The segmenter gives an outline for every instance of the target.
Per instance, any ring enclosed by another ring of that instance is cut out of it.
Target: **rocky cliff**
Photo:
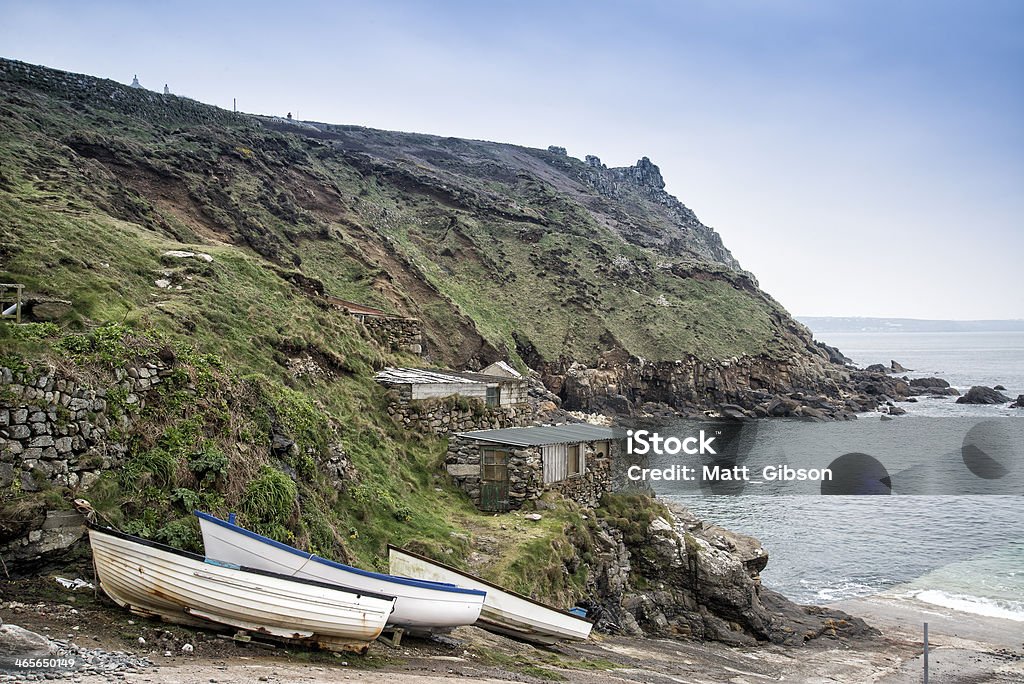
[[[599,627],[609,632],[706,639],[746,646],[765,641],[795,645],[821,637],[861,637],[878,633],[863,622],[840,611],[800,606],[761,586],[759,573],[768,565],[768,555],[757,540],[699,520],[682,507],[660,507],[639,496],[608,495],[582,547],[585,561],[590,563],[592,610]]]
[[[855,379],[742,270],[714,232],[665,190],[660,170],[646,158],[629,167],[608,169],[595,158],[576,160],[563,151],[244,115],[100,79],[0,59],[0,282],[24,283],[29,300],[24,325],[0,324],[0,546],[15,573],[33,572],[82,533],[65,515],[75,497],[89,498],[100,513],[130,532],[193,550],[200,546],[192,510],[239,511],[247,526],[329,557],[383,570],[389,541],[461,566],[486,536],[497,540],[493,563],[479,569],[490,579],[560,605],[586,599],[605,612],[607,628],[719,638],[778,639],[771,596],[756,586],[757,563],[720,555],[716,542],[662,514],[638,523],[609,506],[587,514],[562,501],[536,525],[511,532],[501,519],[479,514],[441,472],[445,441],[406,429],[387,412],[388,398],[372,377],[383,365],[419,363],[408,348],[427,349],[428,361],[471,369],[501,358],[536,370],[566,407],[627,413],[715,408],[730,416],[795,415],[837,417],[879,400],[892,384],[885,377]],[[416,345],[391,343],[331,305],[334,297],[421,321]]]
[[[27,282],[30,296],[72,302],[62,319],[96,317],[91,302],[32,269],[32,231],[42,216],[28,217],[27,207],[54,212],[70,220],[118,220],[165,241],[228,246],[253,253],[311,297],[338,296],[424,321],[424,345],[434,362],[473,368],[502,357],[540,370],[564,391],[569,408],[593,408],[591,400],[573,393],[570,368],[605,369],[613,358],[654,369],[663,363],[713,367],[726,361],[733,369],[724,385],[704,392],[700,371],[679,395],[645,391],[622,363],[612,398],[629,397],[634,408],[650,400],[680,407],[716,405],[718,395],[749,409],[764,401],[758,393],[824,395],[832,404],[826,414],[843,414],[844,372],[730,254],[718,234],[666,190],[660,170],[646,156],[631,167],[608,168],[595,156],[575,160],[558,148],[539,150],[512,145],[235,114],[178,97],[10,61],[0,61],[4,116],[0,187],[25,204],[14,212],[1,262],[9,278]],[[160,318],[173,315],[134,287],[114,292],[109,306]],[[170,285],[180,302],[191,301],[193,287],[177,280]],[[658,372],[660,386],[677,387],[679,378]]]

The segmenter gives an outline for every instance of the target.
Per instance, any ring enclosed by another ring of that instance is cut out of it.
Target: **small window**
[[[580,475],[582,471],[581,452],[581,448],[579,444],[574,445],[569,445],[567,448],[567,475],[569,476]]]
[[[607,441],[600,441],[594,443],[594,457],[599,459],[607,457],[610,453],[610,443]]]
[[[482,470],[481,476],[484,481],[499,482],[507,481],[508,477],[507,469],[508,465],[508,452],[503,450],[491,449],[484,449],[482,452],[482,460],[481,464]]]
[[[500,405],[500,386],[486,387],[486,405],[489,406],[495,407]]]

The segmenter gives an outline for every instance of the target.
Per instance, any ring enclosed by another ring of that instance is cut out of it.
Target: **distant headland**
[[[941,320],[897,318],[847,317],[818,317],[796,316],[797,320],[812,330],[815,334],[843,332],[1024,332],[1024,319],[1008,320]]]

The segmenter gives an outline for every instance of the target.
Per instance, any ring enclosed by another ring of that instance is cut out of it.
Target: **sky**
[[[627,166],[645,155],[660,166],[669,190],[719,232],[743,267],[756,275],[763,287],[795,315],[975,319],[1024,318],[1021,266],[1024,252],[1024,1],[903,2],[788,0],[697,0],[617,2],[398,2],[87,2],[0,2],[0,56],[130,83],[136,73],[142,85],[230,108],[235,97],[241,111],[497,141],[540,147],[563,145],[572,156],[597,155],[609,166]]]

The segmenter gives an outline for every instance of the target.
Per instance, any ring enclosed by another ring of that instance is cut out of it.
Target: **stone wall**
[[[509,509],[519,509],[525,501],[538,498],[543,490],[543,474],[540,447],[527,447],[521,448],[507,447],[509,454],[508,464],[509,484]],[[466,492],[477,507],[481,506],[481,443],[476,440],[455,436],[449,439],[449,448],[446,458],[446,469],[458,486]]]
[[[146,405],[148,394],[161,384],[170,370],[160,363],[146,363],[113,372],[112,382],[89,381],[64,377],[58,371],[27,375],[0,367],[0,500],[13,499],[24,493],[38,492],[49,487],[68,487],[76,493],[85,491],[98,480],[102,472],[121,465],[128,448],[122,439]],[[52,551],[70,546],[85,533],[79,518],[64,511],[42,511],[36,523],[0,529],[0,551],[6,559],[16,561],[30,560]]]
[[[586,507],[596,507],[603,493],[611,490],[611,463],[617,446],[612,442],[612,456],[596,459],[594,443],[585,443],[584,448],[586,469],[583,475],[570,477],[563,480],[545,485],[543,481],[543,466],[542,447],[503,447],[508,451],[509,509],[519,509],[526,501],[538,499],[545,491],[556,491]],[[449,439],[449,447],[446,457],[446,470],[460,488],[466,492],[477,507],[481,506],[481,442],[470,438],[454,436]]]
[[[602,494],[612,490],[612,461],[617,449],[616,443],[612,442],[610,448],[613,455],[602,458],[596,458],[593,444],[587,444],[585,449],[586,467],[584,475],[572,477],[547,485],[547,489],[561,493],[564,497],[575,501],[586,507],[594,508],[598,506]]]
[[[531,419],[529,406],[491,407],[476,399],[455,396],[433,399],[414,400],[410,398],[411,385],[396,386],[389,390],[390,402],[387,410],[391,416],[406,428],[441,435],[485,429],[497,429],[521,426]]]
[[[423,342],[422,327],[420,319],[389,316],[375,316],[363,315],[358,317],[372,337],[384,347],[394,351],[411,353],[420,356],[424,355],[425,351]]]

